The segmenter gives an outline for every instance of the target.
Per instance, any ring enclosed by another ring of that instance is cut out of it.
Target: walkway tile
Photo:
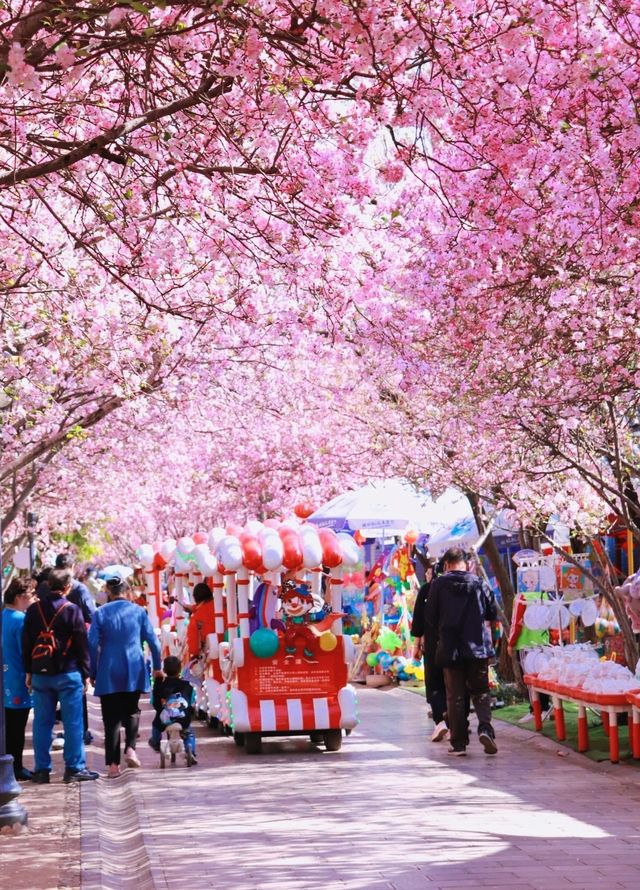
[[[387,692],[363,689],[359,693],[362,724],[343,744],[342,752],[329,754],[303,738],[264,740],[264,754],[253,757],[205,727],[198,728],[200,765],[188,770],[183,764],[161,772],[157,757],[142,743],[139,750],[145,768],[129,774],[149,863],[154,863],[154,886],[175,890],[334,890],[571,890],[640,888],[640,777],[635,770],[599,765],[577,755],[558,759],[555,743],[497,723],[499,755],[488,759],[474,739],[464,760],[446,757],[446,744],[430,744],[424,706],[416,696],[397,689]],[[141,735],[146,740],[149,716]]]

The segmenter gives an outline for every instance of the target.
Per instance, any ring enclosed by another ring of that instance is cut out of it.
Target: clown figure
[[[284,638],[286,659],[293,659],[298,654],[298,650],[302,648],[302,655],[307,662],[317,663],[318,636],[310,626],[312,612],[317,608],[309,586],[305,583],[297,584],[293,581],[285,581],[282,585],[280,596],[285,623]]]

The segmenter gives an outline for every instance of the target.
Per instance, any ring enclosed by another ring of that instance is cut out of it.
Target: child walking
[[[181,725],[185,750],[191,754],[192,763],[196,764],[196,741],[191,725],[195,701],[195,690],[191,684],[180,677],[182,666],[180,660],[175,655],[164,658],[163,667],[165,679],[154,682],[151,703],[156,715],[152,723],[152,733],[148,743],[155,751],[159,751],[163,731],[173,722]]]

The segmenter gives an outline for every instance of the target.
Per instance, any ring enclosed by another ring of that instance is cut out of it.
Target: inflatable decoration
[[[278,636],[273,630],[264,627],[258,629],[251,634],[249,641],[249,646],[253,654],[259,658],[270,658],[274,656],[278,650],[279,646],[279,641]]]

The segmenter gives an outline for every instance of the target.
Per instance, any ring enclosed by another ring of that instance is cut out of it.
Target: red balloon
[[[283,527],[277,530],[283,543],[283,557],[282,562],[283,566],[289,570],[296,570],[303,565],[303,555],[301,539],[297,532],[293,529],[287,527]]]
[[[305,502],[298,503],[294,508],[294,513],[298,518],[305,519],[309,517],[315,511],[313,505],[309,501]]]
[[[197,532],[193,534],[192,538],[195,544],[200,544],[207,543],[208,539],[207,533],[203,532]]]
[[[318,532],[323,551],[323,564],[330,568],[334,568],[338,566],[342,563],[342,554],[339,542],[335,533],[332,529],[320,528]]]
[[[404,535],[404,541],[409,544],[413,545],[417,542],[419,535],[418,531],[414,529],[408,529]]]
[[[254,535],[248,532],[241,533],[240,540],[242,549],[243,561],[244,566],[250,570],[256,572],[262,567],[262,551],[259,539]]]

